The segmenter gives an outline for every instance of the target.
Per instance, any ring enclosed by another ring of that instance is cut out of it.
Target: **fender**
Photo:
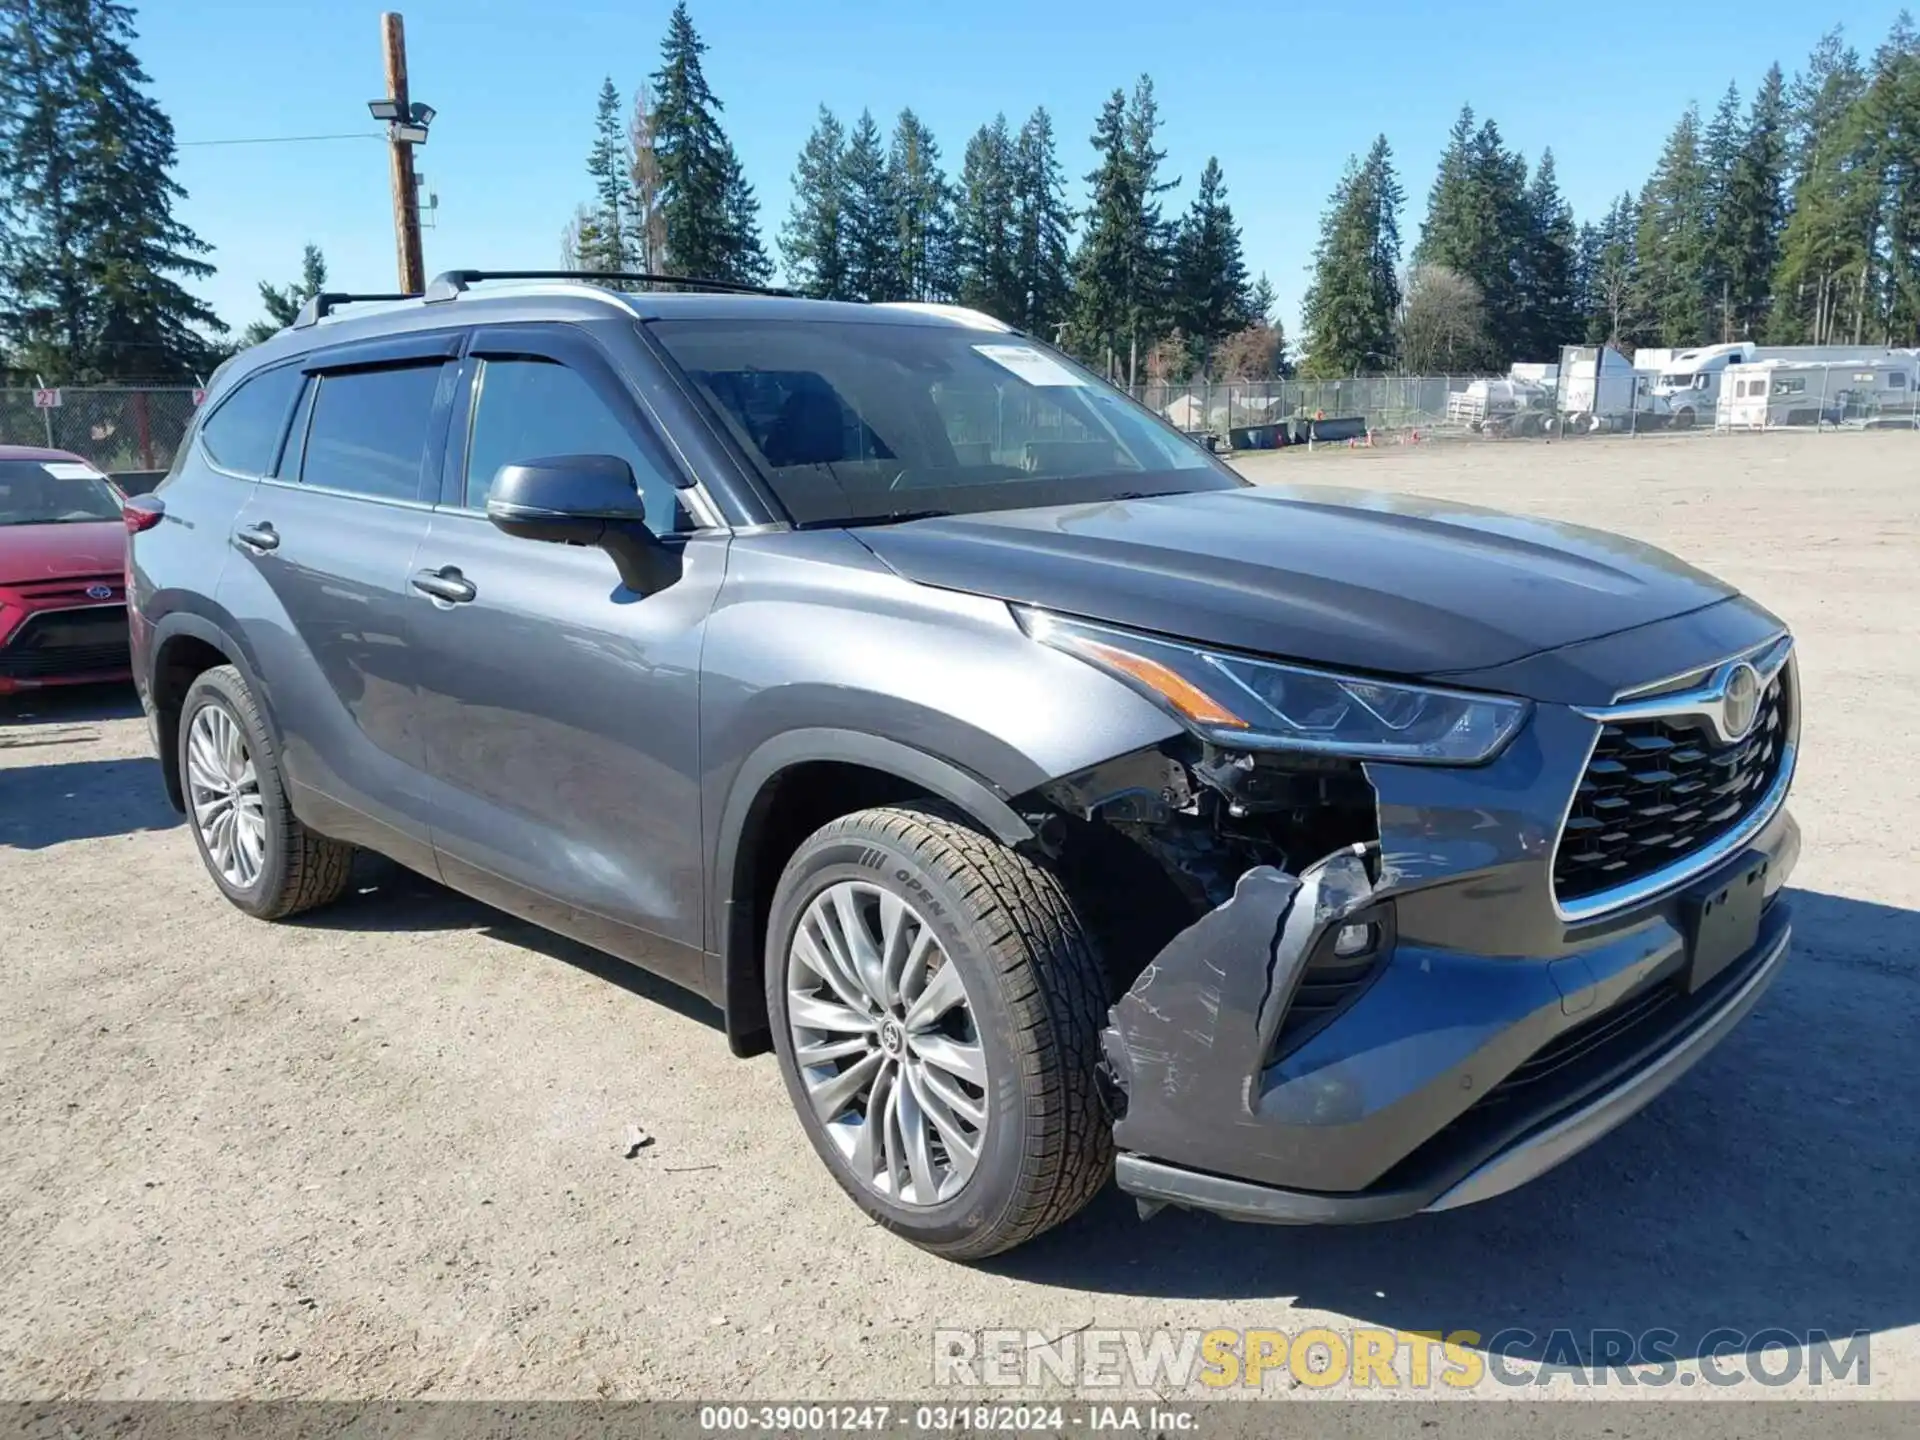
[[[1034,832],[995,786],[948,760],[874,734],[829,728],[806,728],[773,736],[752,752],[737,771],[721,815],[712,874],[717,955],[708,957],[721,968],[710,988],[725,1010],[729,1043],[738,1055],[754,1054],[765,1046],[756,1042],[757,1016],[763,1008],[748,900],[733,893],[740,843],[755,806],[779,773],[801,764],[824,761],[854,764],[898,777],[955,805],[1005,844],[1013,845],[1034,839]]]

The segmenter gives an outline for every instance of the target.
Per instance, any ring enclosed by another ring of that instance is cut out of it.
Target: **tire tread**
[[[1111,1170],[1114,1147],[1097,1080],[1100,1040],[1110,997],[1106,970],[1059,881],[1027,857],[980,831],[957,812],[935,804],[908,804],[866,810],[831,821],[815,840],[882,838],[952,885],[970,912],[966,917],[991,959],[1022,1035],[1014,1043],[1029,1081],[1024,1152],[1012,1203],[998,1224],[958,1244],[937,1248],[953,1258],[978,1259],[1016,1247],[1073,1216],[1099,1192]]]
[[[334,902],[348,891],[355,846],[313,832],[294,814],[268,728],[253,693],[238,668],[228,665],[213,668],[196,679],[193,690],[204,686],[216,690],[236,711],[253,754],[256,773],[264,779],[271,768],[273,792],[264,808],[286,858],[285,871],[278,888],[262,897],[251,913],[262,920],[278,920]],[[190,713],[193,689],[182,714]]]

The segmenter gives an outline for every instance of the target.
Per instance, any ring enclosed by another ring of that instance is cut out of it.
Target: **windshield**
[[[122,509],[116,493],[99,473],[77,461],[42,461],[0,460],[0,526],[33,524],[89,522],[121,519]]]
[[[751,319],[653,322],[651,330],[722,418],[795,523],[848,523],[1236,487],[1245,483],[1190,440],[1118,391],[1044,347],[1002,332],[946,325]]]

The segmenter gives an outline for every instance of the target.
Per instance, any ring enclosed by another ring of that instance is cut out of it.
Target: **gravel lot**
[[[1043,1242],[977,1270],[932,1260],[864,1223],[813,1157],[789,1112],[772,1058],[731,1060],[712,1011],[664,984],[376,862],[347,903],[280,928],[251,922],[219,901],[162,789],[130,694],[66,694],[0,704],[0,1397],[853,1397],[934,1395],[931,1329],[970,1328],[1395,1326],[1407,1329],[1672,1330],[1684,1358],[1714,1329],[1872,1332],[1872,1395],[1920,1398],[1920,1029],[1919,726],[1920,436],[1877,435],[1486,444],[1255,457],[1248,473],[1418,491],[1581,520],[1664,545],[1745,587],[1796,626],[1808,709],[1795,807],[1805,830],[1793,962],[1760,1008],[1710,1060],[1627,1128],[1528,1189],[1477,1208],[1385,1227],[1311,1232],[1247,1228],[1169,1212],[1144,1225],[1115,1191]],[[636,1159],[622,1156],[630,1122],[657,1137]]]

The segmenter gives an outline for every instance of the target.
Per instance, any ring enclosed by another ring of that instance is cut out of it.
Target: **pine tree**
[[[148,80],[131,48],[137,37],[131,8],[114,0],[11,0],[0,9],[0,306],[0,335],[18,367],[67,382],[186,378],[205,367],[211,352],[206,332],[223,333],[227,327],[182,284],[214,273],[201,257],[210,249],[172,213],[185,193],[171,175],[177,153],[171,121],[147,92]]]
[[[1623,193],[1613,204],[1588,243],[1584,280],[1587,310],[1586,338],[1591,343],[1629,347],[1639,343],[1643,335],[1636,304],[1640,284],[1637,251],[1638,229],[1638,205],[1631,193]]]
[[[1057,156],[1050,115],[1044,108],[1037,108],[1020,130],[1014,156],[1017,239],[1014,279],[1021,304],[1017,327],[1050,342],[1058,340],[1072,303],[1068,238],[1073,218],[1065,202],[1066,180]]]
[[[1023,324],[1026,306],[1019,268],[1021,237],[1018,197],[1018,165],[1015,142],[1004,115],[998,115],[990,125],[982,126],[967,144],[955,208],[954,251],[957,296],[961,304],[978,309],[1016,326]]]
[[[1584,325],[1577,290],[1578,242],[1571,209],[1560,193],[1551,149],[1544,151],[1524,197],[1528,234],[1518,253],[1516,266],[1519,309],[1516,358],[1545,362],[1557,360],[1561,346],[1573,342]]]
[[[845,135],[843,127],[826,105],[821,106],[813,129],[801,153],[792,180],[793,194],[789,218],[781,233],[780,244],[789,282],[802,293],[816,298],[844,299],[849,297],[844,227],[846,204],[844,168]]]
[[[1301,373],[1316,377],[1333,377],[1385,370],[1394,359],[1394,321],[1400,298],[1397,276],[1400,254],[1398,215],[1403,196],[1392,166],[1391,149],[1384,135],[1376,139],[1365,160],[1351,159],[1323,215],[1312,280],[1302,305],[1306,353]]]
[[[1698,108],[1689,106],[1671,133],[1654,174],[1642,193],[1636,249],[1640,281],[1638,301],[1659,344],[1667,346],[1699,345],[1717,333],[1709,290],[1708,253],[1710,198],[1701,152]]]
[[[898,271],[885,155],[878,126],[870,112],[863,110],[848,139],[843,158],[844,207],[843,236],[848,298],[869,301],[881,301],[901,298],[895,290]]]
[[[1277,325],[1276,312],[1278,305],[1277,294],[1264,271],[1255,281],[1249,291],[1248,308],[1255,324]]]
[[[569,271],[579,271],[589,268],[585,258],[600,255],[603,244],[592,207],[581,203],[576,207],[574,215],[563,229],[561,241],[561,258],[562,268]]]
[[[1095,170],[1086,177],[1091,189],[1079,246],[1075,256],[1071,347],[1083,358],[1112,376],[1117,352],[1127,331],[1132,232],[1137,224],[1139,209],[1133,170],[1127,153],[1126,95],[1116,88],[1102,107],[1091,140],[1099,160]]]
[[[738,284],[762,286],[770,281],[773,268],[761,242],[759,228],[759,202],[736,152],[729,143],[723,153],[723,214],[726,226],[726,255],[717,277]]]
[[[1908,13],[1903,11],[1875,57],[1874,76],[1866,99],[1867,129],[1878,138],[1882,191],[1880,225],[1884,257],[1883,333],[1888,344],[1898,346],[1920,345],[1920,38]]]
[[[1526,314],[1520,273],[1523,253],[1536,240],[1534,218],[1528,204],[1526,167],[1522,158],[1506,149],[1496,124],[1488,119],[1475,130],[1472,108],[1464,106],[1450,133],[1414,258],[1416,265],[1436,265],[1470,280],[1482,295],[1485,318],[1485,350],[1474,363],[1503,368],[1531,339],[1531,324]]]
[[[1768,325],[1768,338],[1784,343],[1840,343],[1864,335],[1880,210],[1881,183],[1873,168],[1874,140],[1863,105],[1869,80],[1858,56],[1837,27],[1822,38],[1790,92],[1789,152],[1794,156],[1792,201],[1773,281],[1774,302]]]
[[[1184,334],[1197,362],[1204,364],[1219,341],[1253,323],[1252,302],[1239,231],[1227,202],[1224,181],[1217,159],[1210,158],[1202,173],[1196,195],[1175,239],[1171,312],[1172,323]]]
[[[755,283],[770,270],[756,231],[758,204],[717,118],[723,106],[708,86],[700,58],[707,48],[694,29],[684,0],[678,0],[662,48],[661,68],[651,78],[657,101],[652,118],[652,146],[659,170],[660,211],[668,266],[677,275]]]
[[[946,300],[953,294],[952,190],[940,168],[938,145],[931,133],[909,107],[898,116],[887,158],[887,193],[891,208],[896,276],[893,289],[898,298],[917,301]]]
[[[1752,101],[1715,211],[1714,248],[1728,338],[1757,338],[1765,328],[1784,215],[1783,185],[1786,112],[1782,72],[1777,64],[1769,69]]]
[[[594,223],[590,238],[578,259],[581,270],[622,271],[639,268],[634,243],[635,201],[628,140],[623,123],[621,99],[610,77],[605,79],[597,100],[593,143],[586,168],[593,182],[594,198],[590,206]]]
[[[1160,196],[1177,188],[1180,179],[1162,180],[1159,171],[1167,153],[1155,148],[1160,123],[1153,81],[1144,73],[1138,78],[1126,111],[1126,150],[1137,208],[1130,228],[1127,303],[1128,344],[1127,377],[1130,386],[1138,381],[1140,359],[1170,324],[1173,283],[1173,249],[1177,226],[1164,218]]]
[[[1726,247],[1725,225],[1734,166],[1743,142],[1741,102],[1737,84],[1730,82],[1704,132],[1700,150],[1705,198],[1705,243],[1702,283],[1714,321],[1709,337],[1716,342],[1732,339],[1732,258]]]
[[[240,335],[242,345],[259,344],[293,323],[305,302],[326,289],[327,269],[323,255],[318,247],[310,243],[303,250],[300,278],[284,287],[277,288],[264,281],[259,282],[258,289],[267,318],[252,322]]]

